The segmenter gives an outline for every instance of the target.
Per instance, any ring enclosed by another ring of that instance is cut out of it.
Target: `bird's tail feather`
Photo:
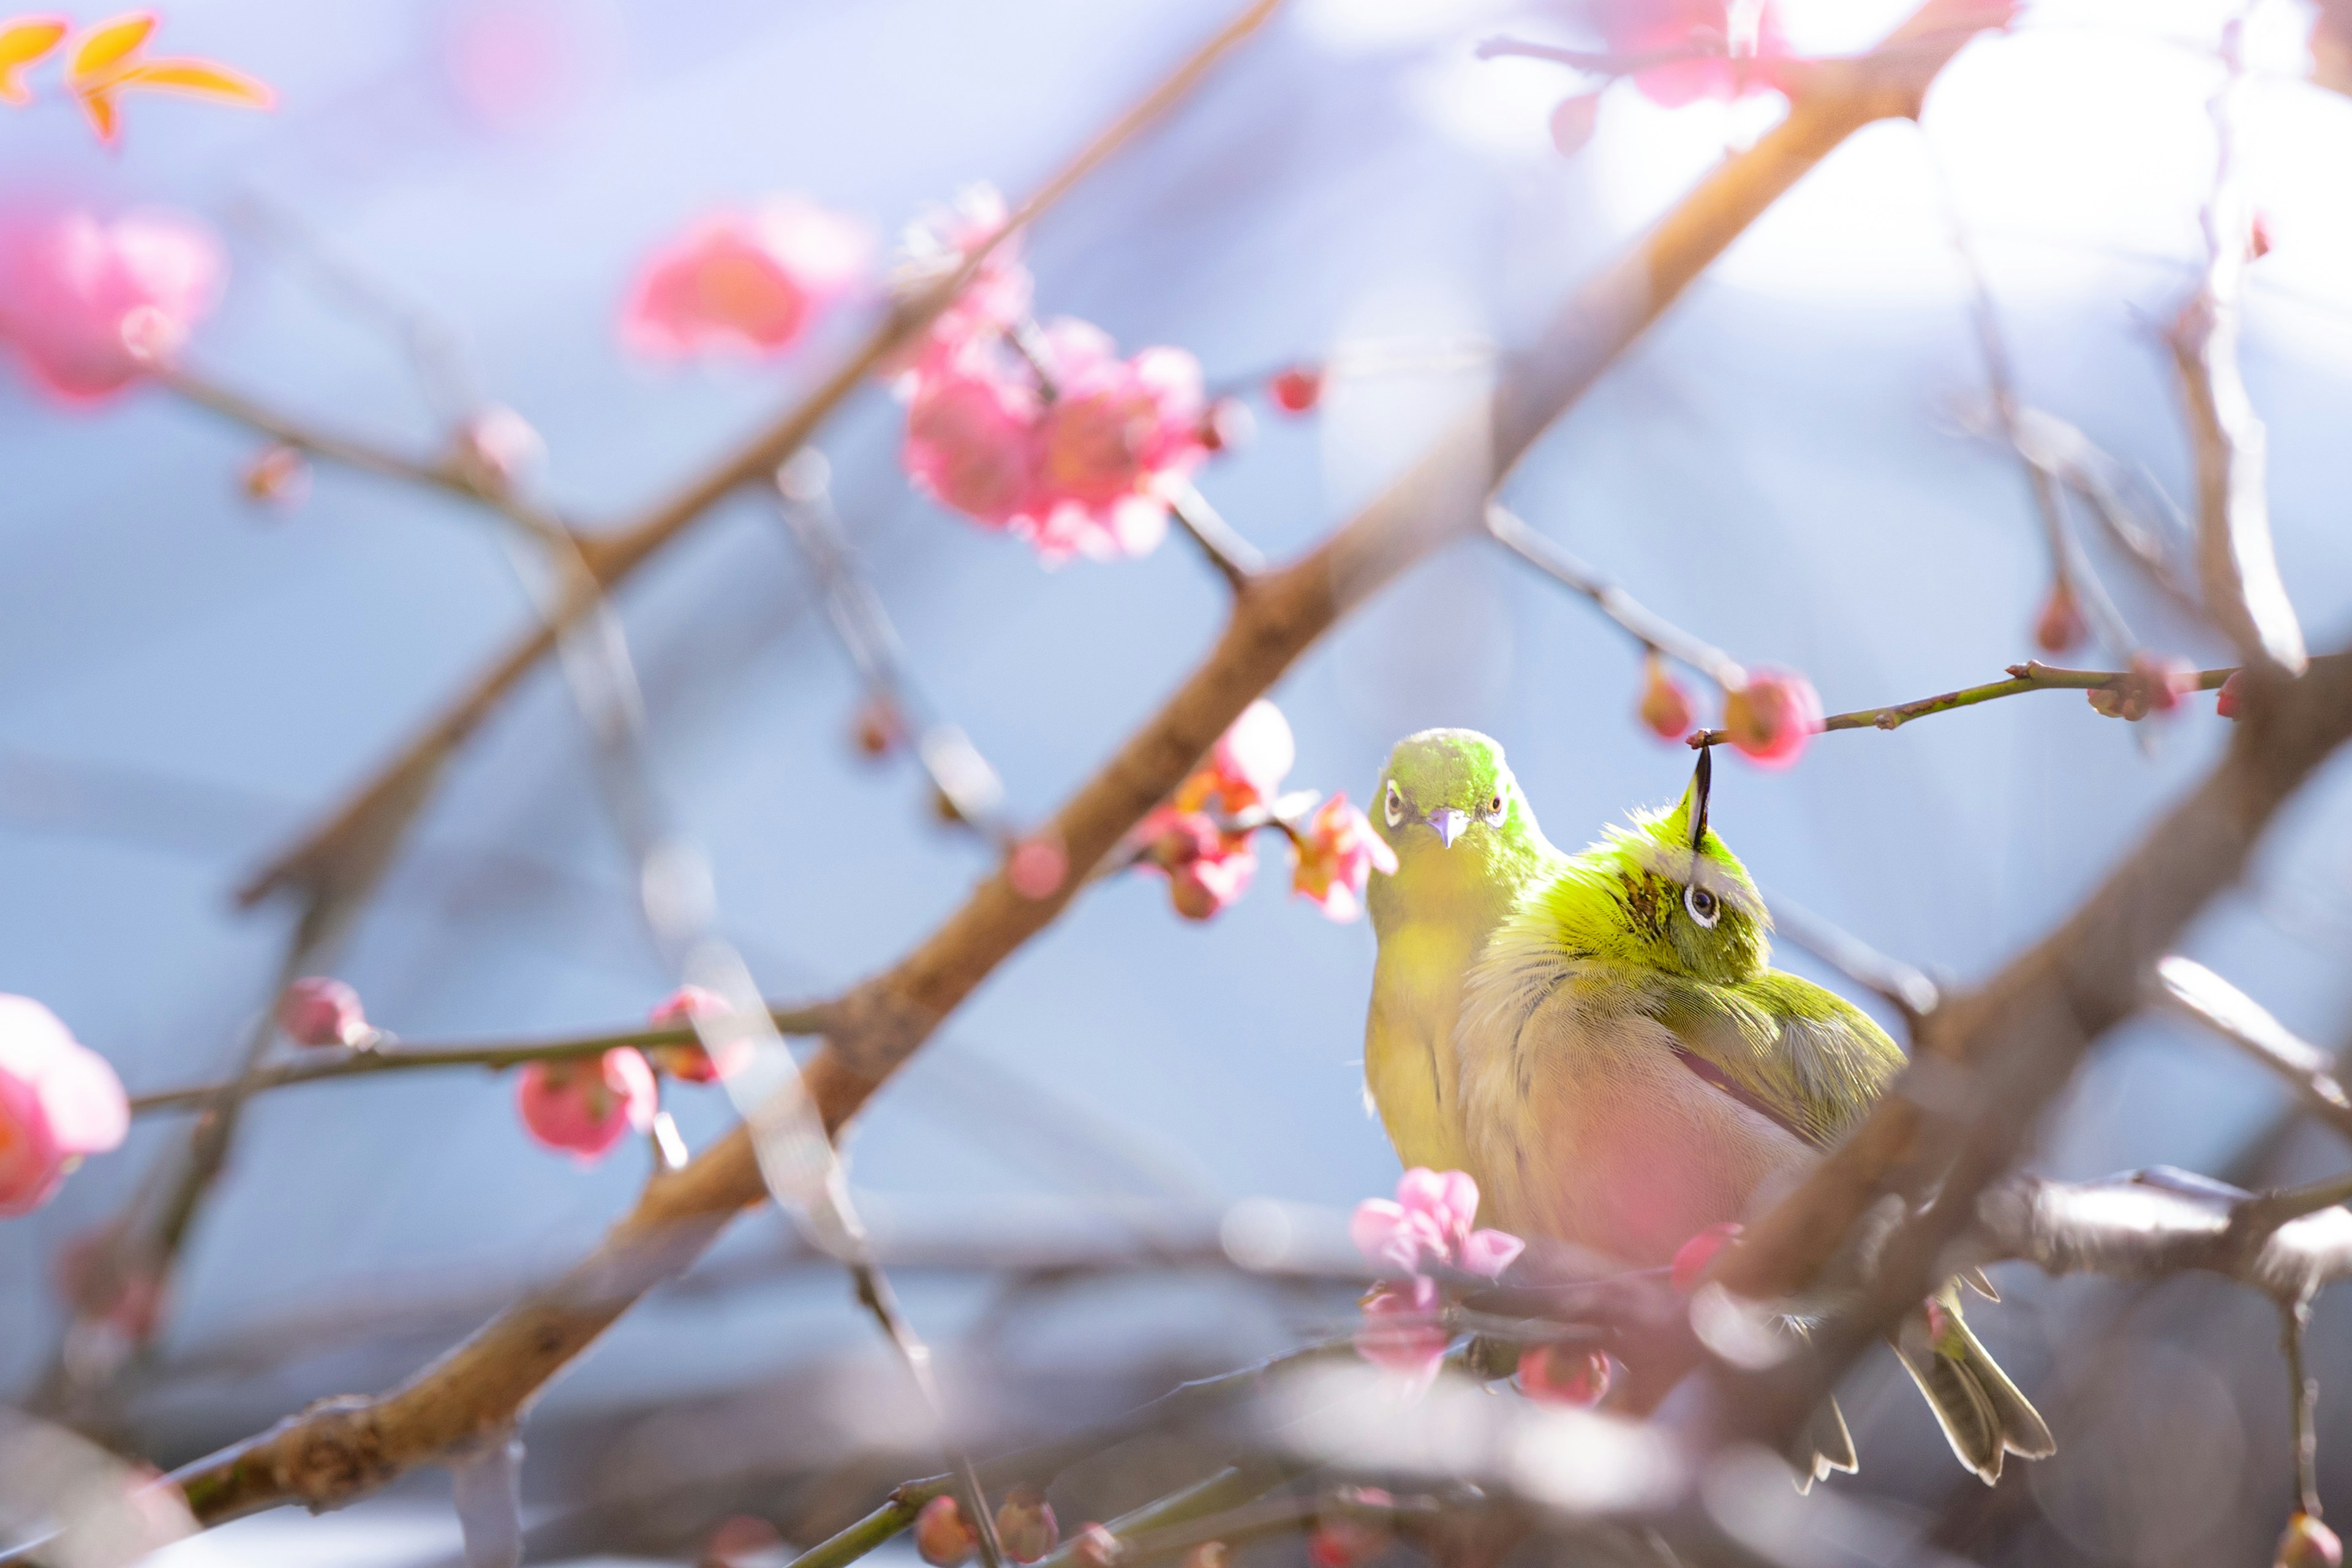
[[[1796,1483],[1799,1493],[1809,1492],[1814,1481],[1824,1479],[1832,1472],[1853,1473],[1858,1469],[1858,1461],[1850,1430],[1833,1396],[1822,1401],[1792,1441],[1786,1455],[1798,1472]]]
[[[1934,1304],[1940,1310],[1932,1315],[1925,1309],[1906,1321],[1895,1342],[1899,1358],[1927,1400],[1961,1464],[1990,1485],[1999,1479],[2005,1452],[2036,1459],[2054,1453],[2055,1444],[2043,1420],[1958,1315],[1956,1294],[1948,1293]]]

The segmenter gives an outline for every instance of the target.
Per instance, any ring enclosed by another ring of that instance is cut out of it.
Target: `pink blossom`
[[[2243,689],[2242,679],[2244,672],[2241,669],[2231,673],[2218,690],[2216,703],[2216,712],[2221,717],[2234,720],[2240,715]]]
[[[1529,1348],[1521,1353],[1516,1373],[1519,1388],[1529,1397],[1541,1402],[1588,1408],[1598,1405],[1606,1396],[1612,1378],[1608,1357],[1601,1352],[1565,1344],[1545,1344]]]
[[[1109,337],[1087,323],[1065,320],[1050,324],[1042,334],[1055,394],[1038,421],[1036,489],[1011,521],[1011,531],[1032,542],[1049,563],[1081,554],[1098,559],[1139,556],[1155,548],[1165,533],[1170,497],[1208,455],[1201,436],[1204,403],[1201,370],[1193,356],[1179,348],[1147,348],[1130,359],[1119,359]]]
[[[995,246],[957,298],[938,316],[914,356],[910,371],[919,380],[972,355],[992,353],[1006,333],[1029,318],[1034,290],[1031,276],[1020,260],[1017,237],[1009,237]],[[951,276],[969,256],[1004,228],[1010,217],[1003,196],[991,186],[977,184],[959,193],[952,207],[934,209],[906,233],[893,279],[894,290],[905,299]]]
[[[1019,1563],[1036,1563],[1053,1552],[1060,1538],[1056,1515],[1041,1490],[1033,1485],[1015,1486],[1000,1508],[995,1520],[997,1535],[1007,1557]]]
[[[0,994],[0,1216],[26,1215],[47,1201],[81,1156],[112,1150],[121,1142],[128,1131],[128,1102],[120,1080],[105,1059],[79,1043],[57,1016],[39,1003],[23,996]]]
[[[913,383],[902,461],[916,488],[942,505],[992,527],[1008,527],[1030,502],[1037,464],[1034,435],[1041,406],[1037,393],[997,362],[969,356],[918,377]]]
[[[1793,764],[1812,735],[1822,731],[1823,715],[1819,696],[1805,677],[1792,672],[1760,670],[1748,675],[1745,683],[1727,689],[1723,726],[1730,743],[1758,765],[1770,769]]]
[[[1378,835],[1361,811],[1350,805],[1343,792],[1329,798],[1310,816],[1293,842],[1293,892],[1310,899],[1333,921],[1349,921],[1357,919],[1362,910],[1362,897],[1373,868],[1392,875],[1399,865],[1393,849]]]
[[[1410,1279],[1377,1287],[1361,1301],[1362,1320],[1354,1336],[1355,1350],[1366,1360],[1407,1380],[1412,1385],[1424,1386],[1436,1375],[1452,1336],[1437,1317],[1443,1303],[1435,1280],[1416,1275]]]
[[[1156,808],[1139,824],[1133,837],[1143,846],[1141,864],[1160,869],[1170,878],[1171,902],[1187,920],[1206,921],[1239,899],[1252,882],[1257,864],[1250,833],[1225,828],[1206,813],[1171,805]]]
[[[1232,816],[1273,804],[1296,760],[1296,742],[1286,720],[1276,704],[1263,698],[1253,700],[1220,737],[1203,764],[1181,785],[1172,799],[1179,807],[1190,810],[1215,810]]]
[[[1611,52],[1627,56],[1684,49],[1703,57],[1661,65],[1634,73],[1632,79],[1642,93],[1663,107],[1675,108],[1704,99],[1723,100],[1776,89],[1771,62],[1790,53],[1772,0],[1765,0],[1756,12],[1753,38],[1728,39],[1729,7],[1724,0],[1598,0],[1592,14]]]
[[[689,984],[680,986],[650,1012],[647,1022],[660,1028],[689,1024],[697,1018],[725,1016],[733,1010],[724,997],[706,988]],[[698,1040],[677,1045],[652,1047],[650,1054],[656,1067],[684,1081],[711,1082],[722,1076],[704,1046]]]
[[[85,211],[16,218],[0,226],[0,339],[14,345],[34,384],[68,404],[92,404],[116,394],[141,375],[146,361],[170,354],[216,300],[226,268],[225,257],[211,233],[190,218],[158,212],[132,213],[108,223]]]
[[[620,1047],[604,1052],[600,1058],[533,1061],[523,1066],[518,1088],[518,1107],[528,1134],[546,1149],[572,1152],[583,1164],[592,1163],[611,1150],[628,1131],[648,1131],[658,1109],[658,1091],[651,1068],[639,1051]]]
[[[872,252],[871,236],[864,226],[794,195],[778,195],[750,208],[719,210],[701,217],[648,258],[635,281],[621,315],[622,340],[633,352],[671,360],[709,353],[772,357],[799,340],[820,313],[856,286]]]
[[[1050,830],[1020,843],[1007,858],[1006,870],[1008,881],[1016,892],[1030,900],[1045,900],[1062,889],[1068,874],[1068,856],[1060,837]]]
[[[295,1044],[310,1047],[358,1047],[371,1040],[376,1033],[366,1020],[358,993],[345,982],[327,976],[306,976],[289,984],[278,1001],[278,1020],[281,1028]]]
[[[1358,1205],[1351,1221],[1350,1236],[1367,1258],[1419,1274],[1428,1266],[1443,1265],[1491,1279],[1498,1278],[1526,1247],[1520,1238],[1500,1230],[1474,1228],[1479,1197],[1476,1182],[1464,1171],[1436,1172],[1415,1166],[1400,1177],[1396,1200],[1366,1199]]]

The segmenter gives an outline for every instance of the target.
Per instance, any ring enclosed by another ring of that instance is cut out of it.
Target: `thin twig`
[[[1768,909],[1777,931],[1895,1005],[1914,1027],[1940,1003],[1940,988],[1924,971],[1882,952],[1806,908],[1775,895],[1767,897]]]
[[[1171,514],[1235,593],[1241,592],[1254,576],[1265,571],[1267,563],[1264,555],[1234,529],[1188,480],[1169,500]]]
[[[2140,678],[2131,671],[2102,671],[2064,668],[2032,661],[2011,667],[2011,679],[1888,706],[1829,715],[1820,725],[1822,731],[1866,729],[1891,731],[1918,718],[2035,691],[2117,689]],[[2215,690],[2238,670],[2227,668],[2195,672],[2193,690]],[[1695,749],[1727,743],[1728,731],[1718,730],[1696,731],[1687,742]]]
[[[2288,1375],[2290,1426],[2299,1511],[2316,1520],[2323,1512],[2318,1482],[2316,1415],[2319,1384],[2305,1364],[2305,1345],[2310,1306],[2308,1297],[2280,1304],[2282,1350]]]
[[[2169,1009],[2201,1025],[2255,1060],[2290,1086],[2304,1107],[2347,1139],[2352,1139],[2352,1098],[2337,1075],[2337,1064],[2325,1053],[2295,1036],[2258,1003],[2206,966],[2178,955],[2168,955],[2157,963],[2155,996]]]
[[[1522,560],[1557,582],[1589,599],[1646,649],[1671,657],[1727,689],[1739,685],[1747,679],[1744,669],[1727,654],[1682,630],[1637,602],[1631,595],[1541,533],[1500,503],[1489,503],[1485,514],[1488,535]]]

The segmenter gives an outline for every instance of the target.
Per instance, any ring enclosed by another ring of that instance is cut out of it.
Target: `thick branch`
[[[1052,823],[1075,874],[1050,898],[1026,898],[1000,872],[901,963],[849,992],[804,1079],[829,1128],[838,1129],[994,968],[1057,915],[1087,872],[1186,775],[1241,711],[1343,614],[1426,553],[1478,530],[1490,486],[1744,227],[1848,135],[1874,119],[1915,112],[1930,79],[1966,38],[1955,16],[1989,17],[1983,5],[1933,0],[1880,53],[1828,78],[1751,148],[1726,161],[1649,235],[1570,298],[1540,341],[1500,382],[1489,410],[1448,430],[1411,470],[1326,542],[1297,563],[1251,579],[1236,595],[1231,622],[1206,659],[1137,735],[1062,808]],[[748,1132],[740,1127],[679,1172],[656,1177],[634,1212],[553,1290],[533,1293],[406,1384],[379,1398],[330,1402],[178,1473],[198,1519],[210,1523],[290,1501],[338,1505],[506,1420],[652,1284],[688,1264],[736,1212],[764,1194]],[[803,429],[778,451],[760,453],[761,473],[806,434]]]

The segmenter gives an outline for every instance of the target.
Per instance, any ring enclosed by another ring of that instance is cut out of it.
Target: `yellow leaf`
[[[157,25],[154,12],[131,12],[95,26],[82,34],[68,69],[69,78],[77,80],[100,75],[140,47]]]
[[[110,89],[103,84],[96,87],[77,90],[77,96],[101,142],[110,145],[116,141],[119,128],[118,119]]]
[[[32,94],[21,80],[21,68],[41,58],[53,49],[68,30],[68,24],[61,18],[28,15],[0,22],[0,101],[19,105],[30,102]]]
[[[115,78],[111,85],[121,89],[139,88],[261,109],[275,107],[276,93],[263,82],[219,63],[194,58],[173,58],[145,62],[130,67]]]

